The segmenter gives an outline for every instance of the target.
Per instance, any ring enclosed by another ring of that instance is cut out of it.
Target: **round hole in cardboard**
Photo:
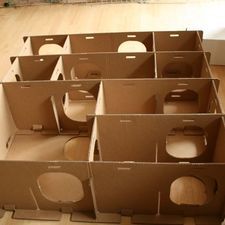
[[[62,46],[61,46],[57,44],[46,44],[42,45],[39,49],[38,54],[41,55],[45,55],[60,54],[64,54],[65,52]]]
[[[87,161],[88,159],[88,153],[89,149],[90,139],[89,137],[76,137],[67,141],[64,146],[64,155],[66,159],[74,161]]]
[[[125,52],[123,53],[130,52],[147,52],[147,48],[146,47],[142,42],[136,41],[126,41],[122,43],[121,43],[118,48],[118,52],[122,52],[120,53]]]
[[[198,95],[195,91],[188,89],[175,89],[173,90],[172,90],[166,95],[163,107],[164,114],[168,114],[185,113],[197,113],[199,112],[199,108]]]
[[[193,69],[191,65],[189,63],[181,61],[175,61],[177,62],[171,62],[169,63],[163,68],[162,73],[162,77],[167,78],[189,78],[193,77]]]
[[[170,187],[170,200],[174,203],[178,205],[196,205],[201,206],[207,203],[208,199],[207,197],[206,186],[201,180],[195,177],[191,176],[183,176],[173,181]]]
[[[183,159],[187,159],[194,158],[199,156],[206,150],[207,144],[206,136],[204,131],[202,128],[194,126],[187,126],[183,128],[175,128],[170,131],[166,138],[166,150],[169,155],[175,158]]]
[[[44,197],[49,200],[53,202],[60,202],[64,203],[75,202],[82,200],[84,196],[83,186],[80,180],[76,177],[68,173],[62,172],[49,172],[41,175],[39,177],[37,181],[41,192]]]
[[[96,100],[94,96],[89,92],[87,90],[83,90],[79,89],[80,90],[72,90],[66,93],[63,98],[64,104],[63,103],[64,111],[67,117],[75,121],[84,122],[88,121],[87,120],[86,117],[88,114],[94,114],[96,105]]]

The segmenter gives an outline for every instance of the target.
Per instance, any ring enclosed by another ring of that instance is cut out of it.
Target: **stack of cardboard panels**
[[[79,34],[24,37],[25,44],[19,56],[11,58],[11,68],[1,84],[0,100],[1,104],[0,119],[1,132],[0,141],[0,199],[1,215],[6,210],[14,211],[13,218],[49,220],[59,220],[62,213],[71,213],[71,221],[104,222],[119,223],[122,216],[130,216],[132,223],[165,224],[183,224],[185,217],[192,217],[196,225],[218,225],[223,221],[225,209],[225,127],[223,115],[217,92],[220,81],[213,79],[208,63],[210,54],[203,51],[201,43],[202,39],[202,31],[173,31],[169,32],[146,32]]]

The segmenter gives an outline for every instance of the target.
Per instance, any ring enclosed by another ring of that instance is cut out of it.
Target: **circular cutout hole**
[[[75,160],[84,161],[88,160],[88,152],[89,148],[90,138],[86,137],[76,137],[78,138],[73,138],[66,142],[64,146],[64,155],[66,159],[71,160]]]
[[[44,197],[49,200],[55,202],[60,202],[64,203],[69,202],[75,202],[79,201],[83,199],[84,195],[83,187],[81,181],[76,177],[70,174],[61,172],[48,172],[50,173],[45,173],[39,176],[38,180],[37,181],[41,192]]]
[[[123,53],[130,52],[147,52],[146,46],[141,42],[137,41],[126,41],[122,43],[121,43],[119,47],[118,48],[118,52],[122,52],[120,53],[125,52]]]
[[[63,98],[64,102],[64,111],[67,116],[71,119],[76,121],[85,122],[87,121],[85,117],[89,114],[94,114],[95,111],[96,101],[95,97],[89,92],[85,90],[74,90],[65,94],[65,97]]]
[[[206,185],[201,181],[201,180],[191,176],[184,176],[177,179],[171,184],[170,191],[170,198],[172,202],[178,205],[184,205],[182,204],[189,205],[196,205],[201,206],[207,203]]]
[[[173,129],[167,136],[166,139],[166,150],[169,155],[176,158],[183,158],[185,159],[190,158],[194,158],[199,156],[206,150],[207,142],[206,136],[204,133],[203,129],[202,129],[198,127],[185,127],[184,129],[178,128]]]
[[[168,78],[189,78],[193,76],[193,70],[190,64],[189,64],[185,62],[174,62],[167,64],[164,68],[162,73],[163,77]]]
[[[185,113],[197,113],[199,112],[198,95],[196,92],[188,89],[175,89],[168,93],[165,98],[164,107],[163,109],[165,114]]]
[[[39,55],[48,55],[59,54],[63,54],[65,53],[63,47],[59,46],[61,45],[53,44],[45,44],[41,46],[39,50]]]

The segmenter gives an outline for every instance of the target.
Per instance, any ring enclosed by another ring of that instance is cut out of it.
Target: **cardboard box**
[[[2,134],[0,136],[0,173],[1,177],[0,194],[0,216],[7,210],[14,211],[13,217],[19,219],[60,220],[62,213],[70,213],[72,221],[120,223],[121,215],[130,216],[132,223],[165,224],[184,224],[184,217],[193,217],[196,225],[220,225],[224,217],[224,203],[225,191],[224,187],[225,165],[224,143],[225,129],[224,116],[217,93],[219,81],[211,78],[211,72],[208,64],[209,54],[202,51],[201,45],[202,31],[172,32],[143,32],[100,34],[80,34],[26,37],[25,44],[20,56],[11,58],[12,66],[0,86],[0,117]],[[139,46],[143,51],[143,44],[148,52],[133,52],[121,43],[127,41],[139,41]],[[46,43],[60,45],[63,52],[51,52],[56,46],[50,46],[50,55],[37,55],[43,53],[41,49]]]
[[[31,36],[24,37],[25,43],[20,55],[40,55],[50,54],[77,53],[100,52],[138,52],[167,51],[203,51],[202,44],[201,44],[203,32],[201,31],[171,31],[169,32],[162,31],[158,32],[134,32],[112,33],[77,34],[59,35]]]

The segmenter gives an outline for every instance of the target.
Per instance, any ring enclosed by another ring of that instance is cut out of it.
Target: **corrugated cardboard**
[[[132,223],[164,224],[183,224],[185,216],[192,217],[197,225],[219,225],[224,217],[224,205],[225,191],[224,186],[225,156],[224,152],[225,144],[224,139],[225,131],[224,116],[217,93],[219,81],[212,78],[209,63],[210,54],[204,52],[201,45],[202,31],[172,31],[170,32],[142,32],[33,36],[24,38],[25,44],[19,56],[11,58],[12,65],[0,86],[0,117],[2,134],[0,138],[0,175],[1,179],[0,192],[0,218],[6,210],[14,211],[13,217],[19,219],[60,220],[62,213],[71,213],[71,221],[102,222],[119,223],[123,215],[131,217]]]

